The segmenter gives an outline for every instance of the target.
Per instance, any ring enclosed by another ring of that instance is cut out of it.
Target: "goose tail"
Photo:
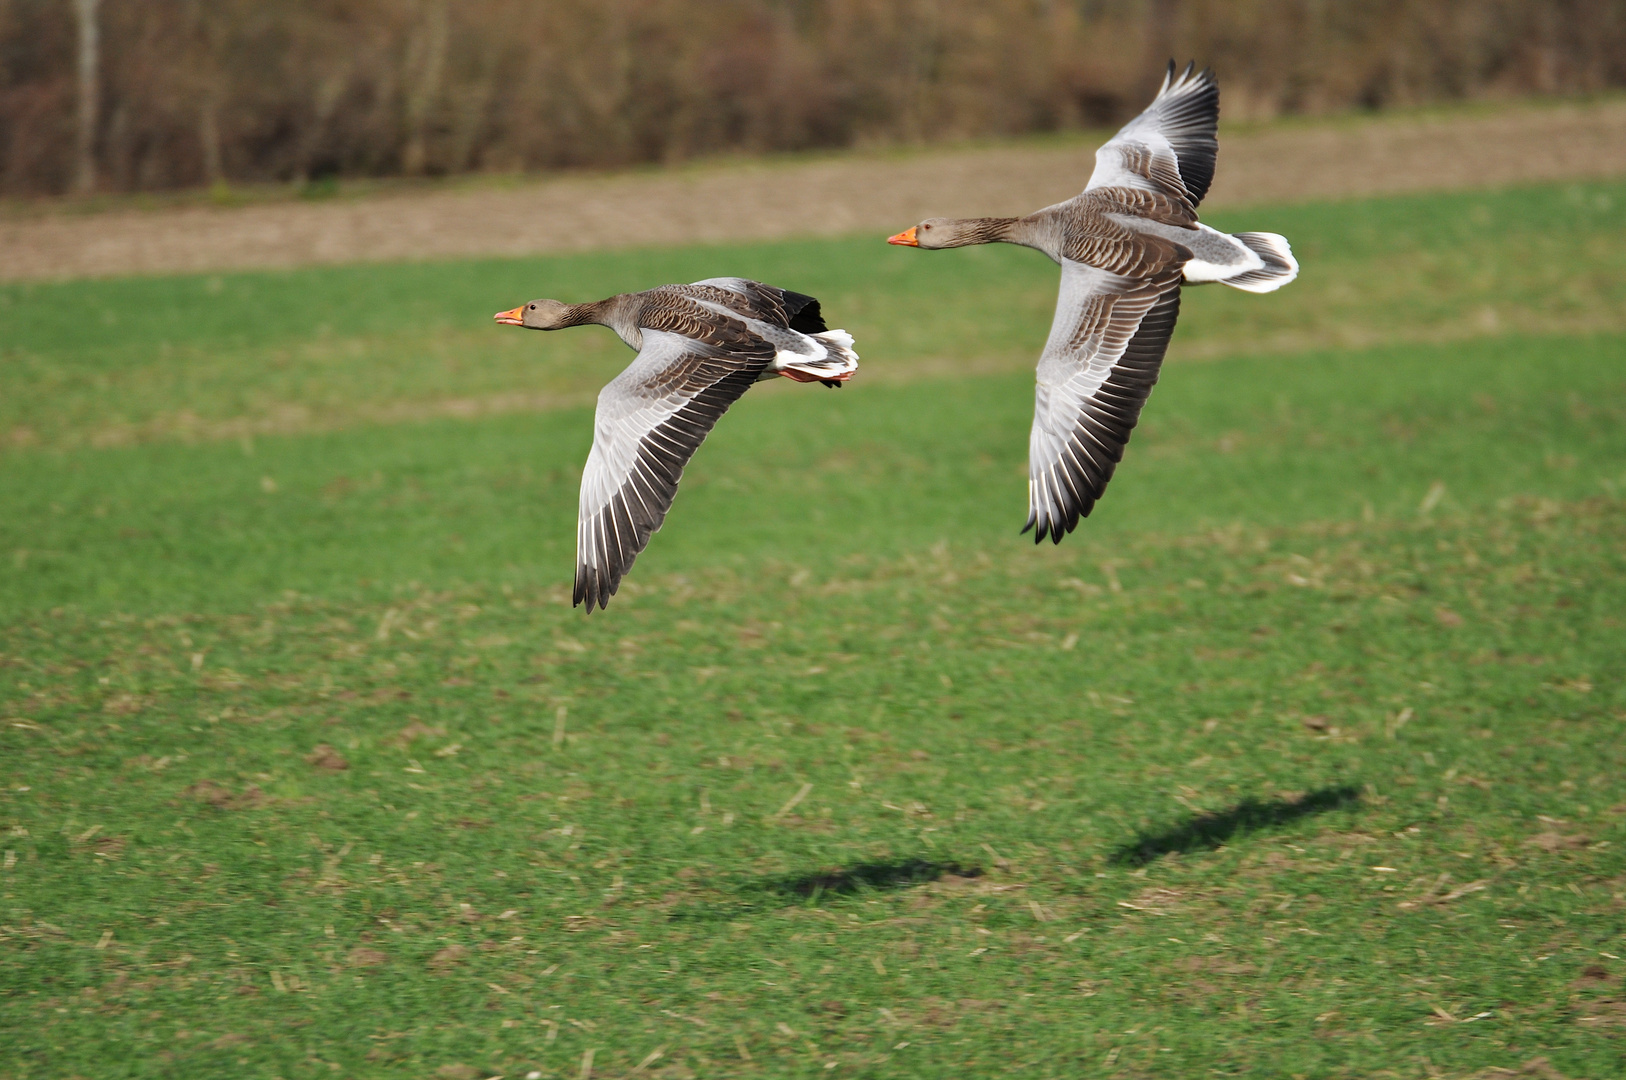
[[[1232,233],[1232,238],[1244,245],[1262,261],[1263,265],[1230,277],[1222,278],[1223,283],[1242,290],[1257,293],[1271,292],[1294,280],[1298,276],[1299,266],[1285,237],[1277,234],[1257,232]]]
[[[776,373],[800,382],[820,382],[831,387],[838,387],[856,372],[859,358],[852,348],[855,339],[844,329],[834,329],[807,336],[822,346],[823,355],[813,359],[791,359]]]

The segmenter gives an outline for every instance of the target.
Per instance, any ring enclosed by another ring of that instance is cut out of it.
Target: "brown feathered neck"
[[[564,305],[559,324],[560,328],[587,325],[610,325],[622,306],[623,296],[619,295],[598,301]]]
[[[1059,237],[1055,235],[1055,222],[1042,213],[1023,217],[994,217],[955,219],[935,218],[922,222],[916,233],[918,246],[924,249],[941,249],[995,243],[1010,243],[1037,249],[1056,259]]]
[[[1013,217],[987,217],[983,218],[949,219],[932,222],[930,233],[939,233],[928,242],[924,235],[922,246],[930,243],[932,247],[948,248],[1002,242],[1021,242],[1021,219]]]

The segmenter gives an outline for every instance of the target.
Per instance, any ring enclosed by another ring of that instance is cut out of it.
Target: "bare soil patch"
[[[807,162],[772,161],[699,167],[670,172],[567,176],[507,188],[479,187],[307,203],[273,203],[232,208],[193,207],[80,214],[55,211],[0,219],[0,280],[36,280],[299,266],[312,264],[498,256],[893,231],[929,215],[1022,214],[1080,191],[1091,170],[1095,143],[942,149],[900,154],[856,154]],[[1207,208],[1626,175],[1626,101],[1554,106],[1512,106],[1504,111],[1286,125],[1222,136],[1220,167]]]

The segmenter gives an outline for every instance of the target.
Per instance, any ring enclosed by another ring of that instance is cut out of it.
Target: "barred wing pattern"
[[[683,290],[687,294],[700,299],[719,302],[737,314],[808,335],[827,331],[818,300],[810,296],[748,279],[728,277],[697,281]]]
[[[735,343],[726,351],[680,334],[644,327],[641,351],[632,364],[599,393],[594,440],[583,474],[579,506],[577,567],[573,600],[587,608],[604,607],[649,539],[661,526],[675,496],[683,469],[722,414],[751,386],[773,358],[774,348],[764,341],[749,349]]]
[[[1030,512],[1024,531],[1034,529],[1036,543],[1048,537],[1056,544],[1087,515],[1104,492],[1156,380],[1178,315],[1181,273],[1178,265],[1147,279],[1134,279],[1071,261],[1064,261],[1055,321],[1038,366],[1035,416],[1030,438]]]
[[[1193,211],[1207,193],[1214,174],[1218,150],[1217,130],[1219,90],[1211,71],[1195,72],[1192,64],[1177,76],[1172,61],[1161,91],[1148,108],[1096,151],[1097,163],[1085,190],[1107,187],[1127,187],[1153,191],[1184,199]]]

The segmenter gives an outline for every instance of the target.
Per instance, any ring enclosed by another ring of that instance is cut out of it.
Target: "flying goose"
[[[1299,268],[1284,237],[1267,233],[1224,234],[1198,222],[1196,209],[1212,181],[1217,153],[1218,87],[1210,70],[1195,75],[1191,64],[1179,76],[1172,61],[1160,92],[1148,108],[1096,152],[1096,166],[1082,194],[1022,218],[928,219],[888,239],[890,244],[937,249],[1004,241],[1035,248],[1062,266],[1061,285],[1052,328],[1038,364],[1035,417],[1030,437],[1028,530],[1057,544],[1100,499],[1156,380],[1177,317],[1182,283],[1220,282],[1251,292],[1270,292],[1295,279]]]
[[[578,305],[542,298],[493,316],[498,323],[540,330],[595,324],[611,328],[639,355],[601,391],[597,403],[594,440],[583,472],[579,505],[577,566],[573,594],[574,605],[604,608],[635,559],[665,520],[684,468],[720,416],[754,383],[777,377],[838,387],[855,372],[858,359],[846,330],[827,330],[816,298],[741,278],[714,278],[687,285],[675,284]]]

